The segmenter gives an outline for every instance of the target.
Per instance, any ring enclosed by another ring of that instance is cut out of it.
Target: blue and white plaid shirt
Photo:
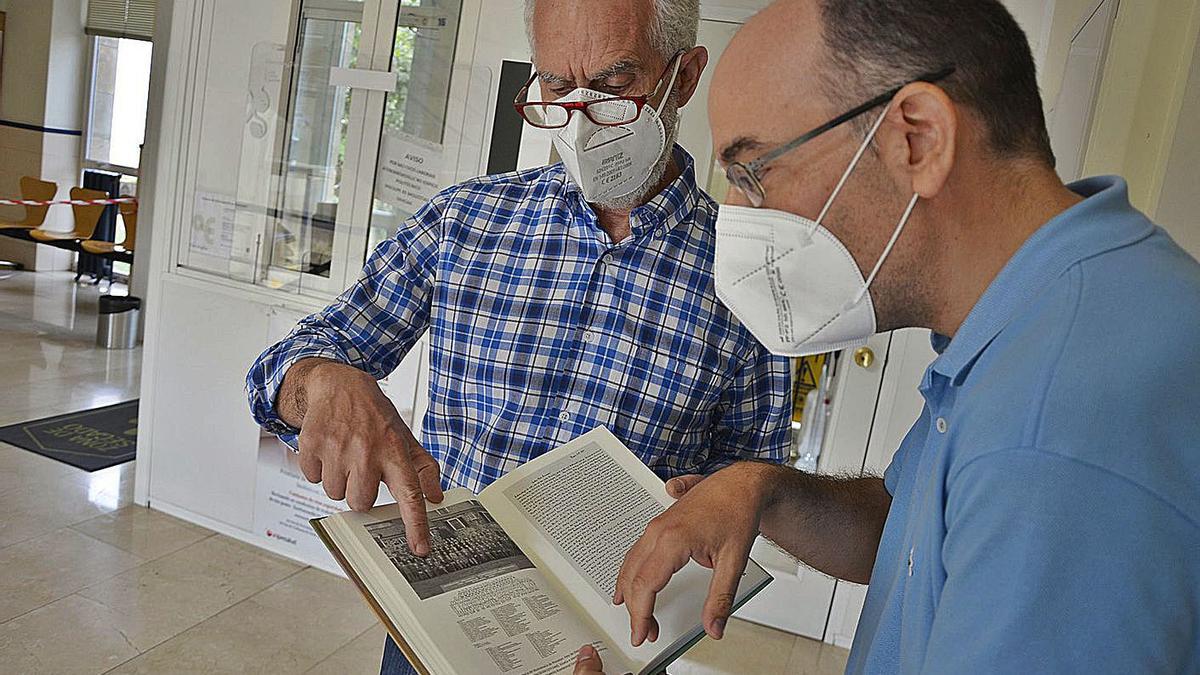
[[[294,447],[298,431],[283,423],[273,405],[287,369],[300,358],[323,357],[351,364],[379,379],[390,373],[427,330],[431,347],[429,407],[422,424],[423,444],[442,465],[443,484],[478,491],[513,468],[603,424],[661,477],[711,472],[742,458],[783,462],[788,452],[791,403],[789,361],[769,354],[715,297],[713,277],[716,204],[697,188],[692,159],[679,147],[674,149],[683,175],[631,215],[632,236],[615,245],[600,227],[596,216],[559,165],[472,180],[441,192],[372,253],[359,280],[327,308],[301,321],[286,339],[264,351],[249,372],[247,388],[254,419]]]

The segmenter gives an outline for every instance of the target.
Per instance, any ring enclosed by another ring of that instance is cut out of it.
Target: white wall
[[[169,60],[172,56],[169,47],[175,0],[158,0],[156,16],[156,38],[153,49],[149,87],[147,116],[143,152],[142,166],[139,172],[139,225],[137,229],[135,247],[141,254],[137,264],[133,265],[130,280],[130,294],[148,303],[149,278],[151,273],[150,253],[157,230],[170,231],[169,225],[156,227],[156,210],[153,195],[159,184],[158,173],[160,169],[159,152],[162,142],[163,112],[166,107],[166,82]],[[142,311],[140,315],[141,333],[144,337],[148,311]],[[173,57],[177,59],[182,55],[177,54]]]
[[[1156,212],[1157,221],[1187,250],[1195,257],[1200,258],[1200,192],[1197,188],[1197,171],[1200,167],[1200,44],[1193,52],[1189,76],[1173,141],[1171,145],[1161,196]]]
[[[1154,217],[1167,172],[1167,159],[1175,133],[1200,22],[1200,0],[1121,0],[1116,16],[1084,162],[1084,175],[1120,174],[1129,181],[1131,202]],[[1095,0],[1058,0],[1053,18],[1042,84],[1044,98],[1052,103],[1060,87],[1070,38],[1086,10],[1095,4]]]

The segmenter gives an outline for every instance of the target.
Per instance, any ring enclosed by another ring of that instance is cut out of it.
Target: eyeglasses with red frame
[[[681,50],[670,59],[654,90],[649,94],[637,96],[614,96],[588,101],[555,102],[551,101],[525,101],[529,88],[539,75],[535,71],[518,93],[514,101],[514,107],[524,120],[533,126],[544,129],[553,129],[566,127],[575,111],[581,111],[594,123],[601,126],[617,126],[630,123],[638,119],[644,107],[652,100],[657,100],[668,73],[672,72],[685,50]]]

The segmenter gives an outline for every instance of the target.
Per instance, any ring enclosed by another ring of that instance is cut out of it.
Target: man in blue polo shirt
[[[849,673],[1200,673],[1200,266],[1129,202],[1124,180],[1106,176],[1064,186],[1055,175],[1029,48],[1013,19],[997,0],[780,0],[745,26],[717,65],[709,107],[715,142],[734,188],[717,221],[717,293],[769,349],[786,355],[844,346],[877,331],[916,325],[932,329],[938,356],[919,387],[927,405],[882,478],[825,478],[756,463],[738,463],[706,479],[674,478],[673,493],[685,495],[650,527],[626,558],[615,599],[630,610],[634,643],[655,638],[654,595],[689,558],[716,569],[703,620],[710,635],[719,638],[753,538],[761,531],[810,565],[837,577],[871,584],[848,664]],[[580,655],[579,673],[598,671],[598,660],[591,650]]]

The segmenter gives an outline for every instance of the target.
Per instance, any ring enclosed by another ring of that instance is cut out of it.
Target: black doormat
[[[135,459],[138,409],[138,399],[93,409],[26,422],[0,428],[0,442],[5,442],[90,472],[111,467]]]

